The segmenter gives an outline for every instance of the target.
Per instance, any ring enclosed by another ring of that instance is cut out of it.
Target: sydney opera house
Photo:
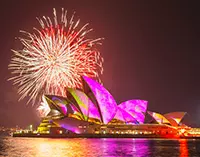
[[[181,122],[186,113],[184,112],[174,112],[162,115],[158,113],[154,112],[147,111],[148,102],[144,100],[135,99],[126,101],[120,104],[118,104],[110,93],[100,84],[94,80],[90,78],[83,76],[83,89],[66,89],[67,94],[67,98],[51,95],[44,95],[42,105],[43,103],[43,110],[39,110],[43,113],[44,117],[37,130],[37,133],[43,134],[48,133],[57,133],[64,134],[62,133],[81,134],[113,134],[150,135],[154,134],[155,135],[175,135],[180,133],[180,127],[184,126]],[[152,117],[151,121],[145,122],[146,115],[151,115],[148,117]]]

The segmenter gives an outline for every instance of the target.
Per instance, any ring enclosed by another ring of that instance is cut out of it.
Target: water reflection
[[[130,139],[122,138],[116,139],[118,138],[112,139],[85,139],[81,138],[71,139],[53,139],[31,138],[19,138],[5,137],[0,139],[0,156],[17,157],[47,157],[51,156],[56,157],[65,157],[63,156],[70,157],[116,157],[114,156],[121,157],[155,157],[176,157],[199,156],[200,152],[198,152],[198,148],[200,148],[200,140],[186,140],[182,139],[178,140],[163,139],[157,140],[159,139]]]
[[[101,157],[112,157],[119,156],[117,157],[123,156],[148,157],[149,149],[149,144],[148,146],[149,141],[144,139],[109,139],[111,138],[105,139],[50,139],[45,139],[17,138],[9,138],[4,140],[4,146],[6,147],[3,156],[13,156],[14,153],[16,157],[17,156],[32,157],[32,156],[43,157],[51,156],[60,157],[64,156],[71,157],[79,156],[84,157],[96,157],[94,156]]]
[[[187,140],[185,139],[181,139],[179,140],[180,144],[180,157],[188,157],[188,151]]]
[[[100,148],[103,151],[102,156],[122,156],[122,157],[125,156],[144,157],[148,157],[149,148],[148,144],[148,140],[142,139],[107,139],[102,139],[102,144]]]
[[[36,142],[40,144],[38,146],[36,143],[36,148],[37,148],[36,152],[37,152],[36,156],[40,157],[47,156],[53,156],[60,157],[65,156],[70,157],[79,156],[83,157],[92,156],[96,156],[98,152],[97,151],[95,152],[95,143],[92,142],[92,141],[85,139],[45,139],[42,140],[44,141]]]
[[[179,157],[179,144],[178,140],[172,139],[153,139],[155,140],[151,141],[151,149],[150,147],[152,154],[152,156],[161,157],[165,156],[170,157]]]
[[[149,140],[143,139],[136,139],[138,140],[133,139],[134,143],[133,150],[133,156],[138,157],[148,157],[150,155],[150,151],[149,148],[150,148],[149,144]]]

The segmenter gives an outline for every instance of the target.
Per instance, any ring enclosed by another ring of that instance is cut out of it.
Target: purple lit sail
[[[124,110],[120,108],[118,108],[117,112],[114,118],[115,119],[117,119],[127,123],[138,124],[137,120],[130,114]]]
[[[77,116],[74,116],[79,119],[84,120],[84,118],[80,111],[74,104],[70,104],[69,106],[70,106],[72,110],[72,114]]]
[[[101,120],[100,115],[97,108],[94,104],[95,103],[91,103],[93,102],[89,99],[89,117],[91,118],[95,118]]]
[[[66,115],[67,113],[67,108],[66,104],[67,106],[67,101],[64,99],[59,98],[57,97],[53,97],[52,99],[54,103],[56,103],[60,108],[63,114]]]
[[[140,123],[144,123],[145,116],[144,113],[146,113],[147,108],[147,104],[148,102],[144,100],[129,100],[127,101],[122,103],[118,105],[118,107],[124,110],[130,114]]]
[[[66,98],[60,97],[59,96],[45,95],[46,103],[47,101],[49,108],[52,110],[53,109],[58,111],[64,115],[68,114],[67,113],[67,108],[68,100],[67,102]]]
[[[112,120],[116,113],[117,109],[117,104],[114,99],[112,95],[101,85],[92,79],[85,76],[83,76],[83,78],[90,88],[95,97],[96,101],[97,100],[100,110],[103,119],[103,123],[107,124],[108,122]]]
[[[119,107],[115,115],[114,119],[115,119],[125,122],[125,120],[123,114],[120,109]]]

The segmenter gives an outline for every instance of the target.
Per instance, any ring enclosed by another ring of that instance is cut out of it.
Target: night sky
[[[200,13],[199,4],[180,1],[167,1],[164,3],[160,1],[146,1],[146,3],[141,1],[127,0],[122,1],[94,0],[89,1],[85,0],[33,0],[29,0],[23,1],[19,0],[13,1],[5,0],[6,3],[0,2],[0,15],[1,25],[0,46],[1,50],[0,57],[0,92],[1,96],[0,111],[0,125],[11,126],[19,125],[20,126],[26,126],[32,123],[37,124],[40,120],[36,113],[36,107],[26,104],[26,100],[18,102],[17,90],[8,79],[11,75],[8,66],[12,54],[11,49],[20,49],[20,43],[14,38],[21,36],[18,30],[25,30],[32,33],[32,27],[40,27],[35,17],[40,17],[44,15],[52,17],[52,9],[55,8],[59,12],[63,6],[71,14],[76,10],[76,16],[80,18],[83,24],[89,22],[94,31],[90,35],[94,37],[104,37],[103,45],[99,49],[104,59],[104,72],[102,79],[105,88],[107,88],[114,97],[118,103],[131,99],[136,98],[144,99],[149,101],[148,110],[163,113],[178,111],[186,111],[191,120],[191,125],[200,126],[200,43]]]

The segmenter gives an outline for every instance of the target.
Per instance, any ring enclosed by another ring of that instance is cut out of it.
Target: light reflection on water
[[[92,139],[77,138],[71,139],[66,139],[28,138],[20,138],[4,137],[0,137],[0,157],[6,156],[11,157],[116,157],[114,156],[121,157],[119,156],[126,157],[172,157],[188,157],[186,156],[199,157],[200,155],[200,140],[187,140],[183,139],[177,140],[159,139],[138,139],[124,138]]]
[[[184,157],[189,155],[188,152],[187,140],[186,139],[182,139],[178,141],[180,142],[180,157]]]

